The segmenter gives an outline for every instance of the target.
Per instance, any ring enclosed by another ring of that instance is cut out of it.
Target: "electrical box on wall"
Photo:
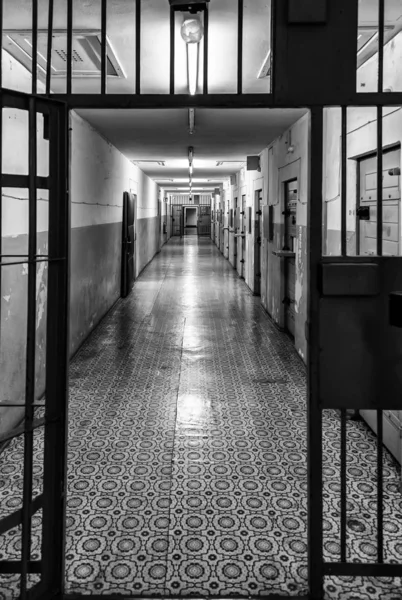
[[[236,175],[231,175],[230,178],[230,185],[235,186],[236,184]]]
[[[260,157],[258,156],[247,156],[247,171],[251,171],[255,170],[260,171]]]

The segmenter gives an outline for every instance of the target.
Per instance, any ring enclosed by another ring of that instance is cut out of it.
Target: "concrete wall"
[[[122,216],[123,193],[130,190],[137,195],[136,218],[136,277],[165,242],[162,233],[162,190],[77,114],[72,111],[70,124],[71,138],[70,163],[71,231],[71,288],[70,353],[74,353],[120,295]],[[1,375],[1,401],[15,404],[24,402],[28,264],[2,268],[0,369]],[[28,210],[28,190],[2,189],[3,221],[2,240],[4,254],[27,254]],[[26,113],[15,110],[4,110],[4,172],[24,174],[28,173],[28,122]],[[37,268],[36,355],[36,397],[43,395],[45,382],[46,321],[47,307],[47,266],[44,261]],[[4,86],[30,92],[30,75],[24,68],[3,51],[3,68]],[[45,189],[38,192],[38,255],[47,253],[48,223],[47,215],[48,199]],[[38,175],[47,175],[48,142],[43,139],[43,122],[38,117]],[[16,425],[24,415],[21,408],[2,408],[0,412],[0,434]]]
[[[256,192],[262,191],[263,205],[273,205],[273,225],[274,239],[270,243],[262,234],[260,291],[262,305],[279,327],[283,328],[285,324],[285,311],[282,302],[284,295],[284,258],[277,257],[274,252],[283,248],[284,244],[284,182],[297,177],[299,184],[299,192],[296,219],[297,223],[296,262],[295,348],[304,361],[307,356],[307,343],[305,335],[305,325],[307,317],[306,271],[307,267],[307,205],[309,194],[309,117],[307,113],[260,154],[260,171],[247,171],[245,167],[237,173],[234,185],[224,184],[220,197],[215,198],[215,209],[223,208],[224,216],[222,227],[215,221],[211,236],[231,265],[244,280],[252,292],[258,292],[256,284],[256,276],[259,269],[255,263],[256,225],[257,217]],[[230,227],[230,210],[234,210],[236,197],[241,208],[242,196],[246,197],[246,212],[251,207],[251,232],[247,229],[245,239],[235,236],[234,228]],[[293,152],[288,152],[290,139]],[[244,263],[239,262],[243,255]]]

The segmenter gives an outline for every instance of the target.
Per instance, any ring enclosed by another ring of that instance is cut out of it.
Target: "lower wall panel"
[[[140,219],[137,222],[136,259],[136,276],[138,276],[147,264],[151,261],[154,256],[160,249],[159,243],[160,237],[160,220],[157,216],[152,218]]]
[[[121,242],[122,226],[120,222],[71,229],[71,250],[70,335],[70,353],[73,354],[113,304],[120,297],[121,257]]]
[[[120,296],[121,260],[121,243],[122,223],[118,222],[71,229],[70,322],[70,355],[74,354],[87,337]],[[12,404],[23,403],[25,391],[25,353],[26,341],[28,268],[25,264],[2,268],[1,331],[0,364],[1,382],[1,400]],[[36,398],[41,398],[45,389],[47,292],[47,263],[39,263],[37,270],[36,351]],[[136,266],[138,275],[159,250],[160,239],[159,218],[137,220],[137,257]],[[23,419],[24,411],[21,407],[9,408],[0,408],[0,435],[14,428]],[[27,234],[14,237],[3,238],[3,254],[27,254]],[[38,254],[47,254],[47,232],[38,233]]]

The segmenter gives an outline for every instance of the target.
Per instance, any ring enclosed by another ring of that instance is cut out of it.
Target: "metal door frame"
[[[70,205],[68,195],[68,112],[65,104],[34,95],[4,90],[0,97],[0,108],[12,108],[29,112],[29,163],[27,175],[1,173],[1,187],[29,188],[29,199],[28,254],[14,256],[1,254],[1,267],[6,269],[8,265],[28,264],[28,303],[25,402],[19,405],[25,408],[24,424],[8,434],[10,441],[20,435],[24,436],[23,504],[21,509],[0,520],[0,528],[2,533],[22,524],[22,548],[20,561],[0,561],[0,573],[21,573],[21,599],[33,599],[50,597],[61,591],[64,574],[67,426],[69,339],[69,291]],[[47,323],[46,330],[46,376],[45,417],[35,420],[35,364],[36,342],[36,290],[37,264],[44,261],[48,264]],[[49,189],[48,256],[37,256],[37,189]],[[44,425],[43,493],[32,500],[33,473],[33,431]],[[49,141],[49,177],[37,177],[37,152],[36,137],[37,117],[40,113],[44,115],[46,136]],[[31,516],[41,508],[43,512],[42,525],[42,559],[37,561],[31,561]],[[27,590],[27,575],[31,573],[41,574],[41,581]],[[2,119],[0,119],[0,139],[2,139]]]
[[[274,62],[272,72],[272,94],[243,94],[243,0],[238,0],[238,19],[237,94],[208,94],[208,61],[204,59],[204,86],[202,95],[174,94],[174,15],[170,12],[170,94],[141,94],[140,81],[141,53],[141,0],[136,0],[136,44],[135,60],[136,84],[132,94],[106,94],[107,50],[107,0],[101,0],[101,94],[72,94],[72,47],[73,1],[67,0],[67,93],[51,95],[67,104],[69,108],[211,108],[293,108],[303,106],[310,109],[310,200],[308,208],[308,321],[306,329],[309,343],[307,412],[308,416],[308,562],[310,597],[315,600],[322,598],[323,579],[325,574],[390,575],[401,576],[401,565],[324,563],[322,548],[322,405],[320,397],[319,349],[320,269],[324,261],[322,255],[323,111],[325,106],[340,105],[346,115],[346,106],[402,106],[402,92],[383,93],[384,0],[379,0],[378,40],[379,72],[377,92],[356,93],[356,42],[357,0],[332,0],[311,2],[312,10],[320,11],[316,25],[312,26],[302,45],[299,36],[303,29],[303,20],[289,23],[288,6],[292,3],[273,0],[271,27]],[[56,352],[47,359],[55,368],[48,373],[48,395],[54,401],[49,412],[46,463],[61,488],[59,495],[50,483],[44,494],[44,501],[49,511],[46,536],[48,544],[45,548],[51,562],[47,566],[47,581],[55,594],[60,596],[63,583],[63,570],[64,500],[67,402],[66,404],[68,316],[68,204],[66,200],[66,179],[61,175],[67,171],[67,153],[64,143],[59,156],[52,157],[57,165],[60,206],[56,206],[52,221],[64,233],[59,240],[54,239],[54,262],[50,262],[55,284],[49,292],[54,301],[52,310],[53,329],[48,331]],[[53,4],[51,0],[49,14],[48,59],[46,64],[51,65]],[[65,110],[60,109],[60,128],[60,139],[66,138],[67,122]],[[37,36],[34,32],[33,39],[34,73],[32,94],[36,94],[36,64]],[[346,224],[346,181],[342,179],[342,224]],[[37,32],[37,0],[33,0],[33,31]],[[46,79],[46,95],[50,94],[50,67]],[[382,120],[378,119],[379,141],[382,135]],[[378,171],[381,172],[382,156],[381,151],[378,155]],[[204,49],[206,59],[208,27],[204,27],[206,34]],[[346,237],[342,237],[342,255],[346,248]],[[25,94],[9,93],[26,100]],[[328,57],[335,57],[335,69],[334,62],[326,63]],[[378,217],[377,225],[380,233],[382,222]],[[0,0],[0,25],[2,21],[2,4]],[[344,145],[342,152],[344,166],[346,154]],[[321,54],[317,58],[317,48],[320,43]],[[331,8],[323,18],[327,4]],[[60,523],[62,531],[52,525]],[[36,186],[30,179],[31,190]],[[25,504],[25,518],[29,513]],[[63,400],[58,405],[56,398]]]

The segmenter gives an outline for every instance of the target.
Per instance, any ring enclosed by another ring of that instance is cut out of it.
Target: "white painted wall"
[[[122,220],[123,191],[131,191],[137,195],[137,220],[158,216],[158,199],[160,191],[156,184],[109,142],[105,139],[86,121],[73,111],[71,115],[72,136],[71,161],[71,220],[72,228],[118,222]]]

